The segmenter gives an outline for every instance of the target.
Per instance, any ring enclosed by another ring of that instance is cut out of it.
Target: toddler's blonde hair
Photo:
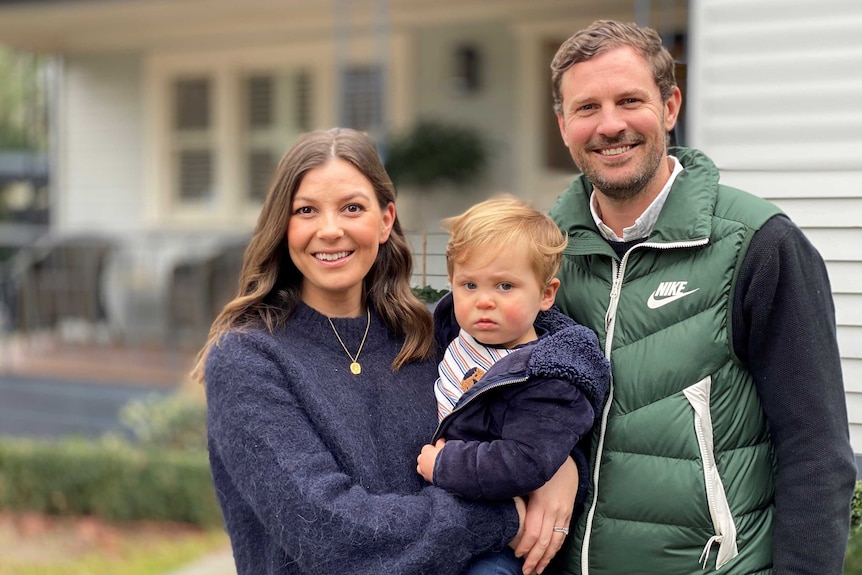
[[[476,257],[489,258],[502,256],[507,249],[517,246],[525,246],[535,275],[544,288],[555,278],[561,264],[563,251],[567,244],[567,237],[549,216],[514,196],[506,195],[486,200],[473,206],[460,215],[444,219],[441,225],[451,234],[446,250],[447,268],[450,279],[453,274],[454,267]]]

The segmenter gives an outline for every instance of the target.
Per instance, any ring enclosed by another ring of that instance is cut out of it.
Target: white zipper
[[[704,474],[707,503],[714,529],[717,535],[721,535],[721,528],[718,522],[716,511],[716,503],[715,486],[711,478],[715,470],[716,465],[714,460],[713,447],[706,437],[706,432],[704,428],[704,417],[709,417],[708,415],[702,416],[700,412],[695,407],[694,422],[695,432],[704,468]],[[710,383],[708,378],[704,381],[694,385],[702,385],[705,383],[707,390],[705,396],[704,401],[709,402],[709,389]],[[687,388],[684,392],[689,397],[689,391]]]
[[[708,510],[713,524],[714,534],[707,541],[703,549],[700,560],[703,569],[705,569],[712,546],[717,543],[719,547],[716,563],[716,571],[737,555],[736,529],[714,456],[713,430],[709,405],[710,405],[711,377],[707,377],[682,391],[694,409],[694,426],[702,461]]]
[[[611,371],[608,397],[603,409],[598,440],[595,463],[593,467],[593,496],[587,516],[581,553],[581,567],[582,575],[589,575],[589,548],[592,525],[596,510],[596,503],[598,499],[599,472],[600,462],[603,450],[608,418],[614,395],[613,375]],[[616,259],[611,258],[613,282],[611,288],[609,304],[605,317],[605,325],[606,339],[604,351],[606,358],[610,361],[617,306],[619,301],[624,270],[628,255],[632,250],[628,251],[622,259],[618,268]]]

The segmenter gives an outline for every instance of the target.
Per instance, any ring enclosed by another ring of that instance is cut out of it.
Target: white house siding
[[[862,4],[856,0],[822,0],[816,3],[805,0],[715,0],[692,3],[689,78],[689,143],[707,152],[720,168],[724,181],[776,202],[804,231],[825,258],[835,299],[839,341],[851,429],[851,439],[856,453],[862,453],[862,253],[862,108],[858,107],[862,92]]]
[[[63,62],[64,72],[61,81],[59,143],[59,178],[54,187],[53,226],[59,232],[92,231],[132,231],[141,228],[143,211],[142,195],[143,133],[143,114],[140,58],[135,55],[113,54],[67,56]]]

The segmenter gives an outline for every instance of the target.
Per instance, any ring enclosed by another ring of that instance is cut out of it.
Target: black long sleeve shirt
[[[777,216],[770,219],[753,237],[741,269],[734,295],[732,323],[734,351],[751,371],[767,419],[778,462],[775,489],[776,511],[773,538],[774,574],[841,575],[849,528],[849,508],[856,477],[855,459],[849,440],[847,411],[836,332],[835,311],[825,264],[813,245],[787,217]]]

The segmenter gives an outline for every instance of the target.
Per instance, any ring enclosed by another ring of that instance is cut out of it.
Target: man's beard
[[[626,137],[616,139],[604,139],[600,142],[591,144],[584,153],[584,158],[588,158],[593,149],[630,145],[646,146],[648,154],[644,157],[636,172],[631,177],[621,180],[617,179],[612,181],[602,176],[603,170],[597,167],[590,161],[584,161],[579,166],[587,179],[604,195],[613,200],[624,201],[634,198],[641,194],[655,177],[659,167],[666,154],[666,149],[662,146],[653,146],[649,141],[639,140],[625,142]]]

